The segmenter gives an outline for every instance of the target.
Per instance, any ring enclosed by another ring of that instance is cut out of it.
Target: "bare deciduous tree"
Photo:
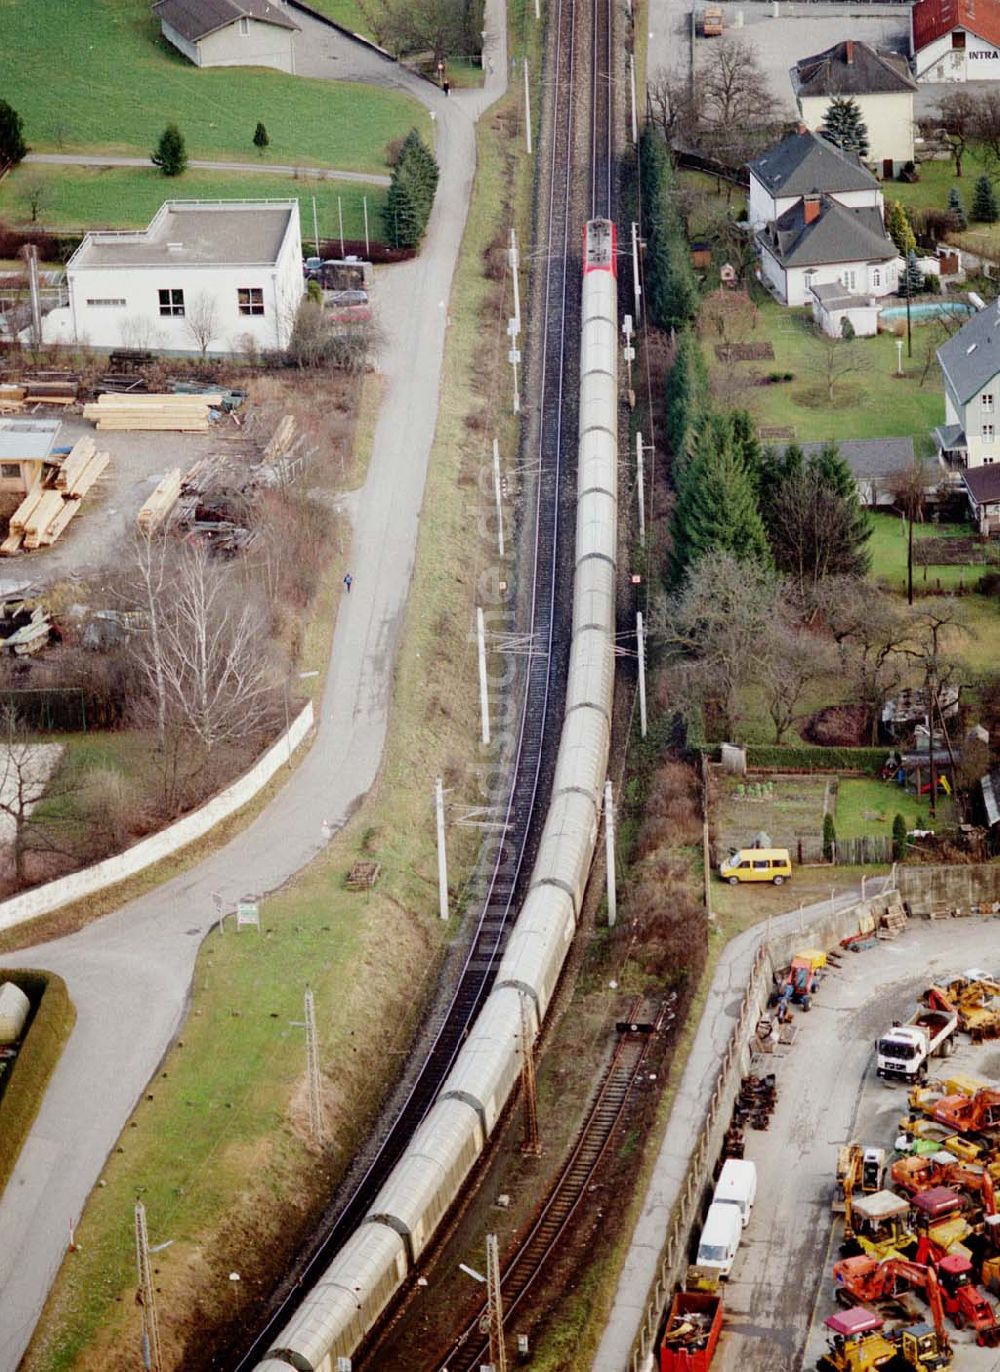
[[[968,146],[977,136],[977,127],[979,115],[979,102],[976,94],[956,87],[946,92],[936,104],[936,116],[926,121],[928,130],[939,133],[950,146],[954,163],[956,177],[961,178],[963,174],[963,159]]]
[[[51,770],[46,754],[28,733],[16,710],[9,705],[0,708],[0,814],[5,816],[13,830],[11,848],[15,877],[19,887],[27,881],[26,858],[29,852],[44,849],[55,852],[58,847],[48,827],[32,815],[49,788]]]
[[[974,140],[979,146],[985,160],[995,174],[1000,165],[1000,92],[989,87],[977,95],[974,123]]]
[[[654,73],[647,85],[647,95],[649,114],[652,121],[661,132],[669,149],[695,139],[698,123],[698,110],[692,95],[689,80],[681,75],[661,68]]]
[[[800,716],[800,707],[807,688],[835,669],[835,655],[828,642],[804,630],[788,613],[776,615],[766,630],[757,661],[757,673],[774,729],[774,742],[781,745],[788,730]]]
[[[913,645],[914,625],[912,616],[865,580],[846,577],[828,578],[816,588],[816,602],[823,613],[829,630],[840,651],[842,668],[851,681],[856,699],[868,711],[872,744],[876,743],[879,718],[884,701],[902,684],[909,665],[909,653]]]
[[[203,358],[214,339],[218,336],[220,328],[220,311],[215,297],[201,291],[189,304],[185,313],[185,330],[199,348]]]
[[[889,487],[896,505],[908,522],[907,573],[907,596],[909,605],[913,605],[913,528],[915,521],[923,522],[925,507],[928,495],[935,483],[934,476],[928,464],[915,459],[910,465],[890,474]]]
[[[746,39],[727,37],[713,47],[709,59],[702,68],[699,79],[700,101],[710,123],[733,134],[740,130],[774,122],[775,102],[767,77],[760,64],[756,46]]]
[[[359,7],[380,43],[399,55],[430,50],[438,60],[457,54],[472,55],[481,46],[482,6],[471,3],[458,3],[454,0],[360,0]]]
[[[836,386],[845,378],[861,369],[861,356],[851,340],[830,337],[824,333],[820,333],[818,347],[812,369],[825,388],[828,401],[833,402],[836,397]]]
[[[48,207],[51,202],[50,188],[47,183],[39,179],[28,180],[23,186],[21,198],[28,208],[30,213],[30,223],[36,224],[42,210]]]

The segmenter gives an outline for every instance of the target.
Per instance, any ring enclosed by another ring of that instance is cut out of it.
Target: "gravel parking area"
[[[842,969],[827,974],[808,1014],[794,1013],[799,1034],[789,1050],[760,1059],[760,1070],[777,1072],[779,1098],[768,1132],[747,1131],[746,1155],[757,1163],[759,1183],[756,1205],[725,1292],[726,1330],[715,1360],[720,1372],[784,1372],[813,1367],[826,1344],[821,1322],[836,1310],[830,1272],[840,1243],[840,1223],[832,1225],[831,1204],[837,1146],[851,1138],[891,1148],[899,1118],[907,1111],[906,1087],[878,1080],[873,1069],[873,1039],[895,1018],[907,1018],[919,994],[934,980],[945,980],[972,965],[994,965],[1000,944],[1000,927],[991,921],[973,917],[934,923],[916,919],[898,939],[857,955],[846,955]],[[989,1077],[1000,1077],[1000,1049],[996,1043],[973,1047],[963,1035],[948,1070]],[[970,1332],[959,1333],[948,1325],[955,1352],[955,1372],[994,1372],[1000,1362],[998,1351],[975,1347]]]

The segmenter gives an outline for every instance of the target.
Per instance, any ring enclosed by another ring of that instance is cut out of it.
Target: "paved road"
[[[390,185],[390,177],[382,174],[345,171],[333,169],[274,164],[259,162],[216,161],[189,159],[189,168],[252,174],[267,174],[291,176],[306,174],[322,179],[386,186]],[[152,167],[150,158],[110,155],[28,153],[24,159],[24,163],[93,167]]]
[[[0,1372],[15,1372],[65,1250],[68,1221],[79,1214],[109,1151],[184,1016],[195,957],[213,918],[212,891],[232,901],[248,890],[272,891],[300,870],[324,846],[323,818],[336,830],[350,815],[377,776],[386,730],[394,658],[408,595],[427,460],[434,432],[448,297],[475,168],[474,119],[504,91],[507,66],[503,0],[488,0],[486,26],[492,70],[484,91],[457,92],[450,97],[360,48],[355,72],[342,54],[337,74],[404,88],[431,107],[436,116],[440,184],[426,244],[419,260],[378,272],[383,317],[399,323],[382,362],[388,388],[378,421],[370,470],[357,502],[352,549],[347,563],[355,584],[338,617],[315,743],[283,791],[245,831],[196,868],[71,937],[20,953],[7,963],[48,967],[66,978],[79,1019],[0,1206]],[[346,54],[349,40],[338,39],[337,51]]]

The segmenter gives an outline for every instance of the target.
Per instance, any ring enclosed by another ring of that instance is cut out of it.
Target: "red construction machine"
[[[945,1307],[936,1274],[932,1269],[901,1259],[891,1259],[881,1262],[866,1256],[856,1256],[834,1264],[833,1275],[838,1303],[846,1307],[877,1304],[882,1301],[895,1301],[910,1288],[917,1287],[926,1293],[934,1328],[933,1337],[928,1330],[921,1338],[920,1357],[916,1364],[922,1368],[950,1368],[952,1351],[944,1325]]]

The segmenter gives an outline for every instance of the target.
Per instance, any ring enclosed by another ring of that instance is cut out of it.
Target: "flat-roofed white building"
[[[138,348],[187,353],[217,354],[286,348],[304,288],[298,201],[167,201],[145,230],[88,233],[67,265],[68,306],[52,311],[42,322],[45,343],[87,344],[101,348]]]

